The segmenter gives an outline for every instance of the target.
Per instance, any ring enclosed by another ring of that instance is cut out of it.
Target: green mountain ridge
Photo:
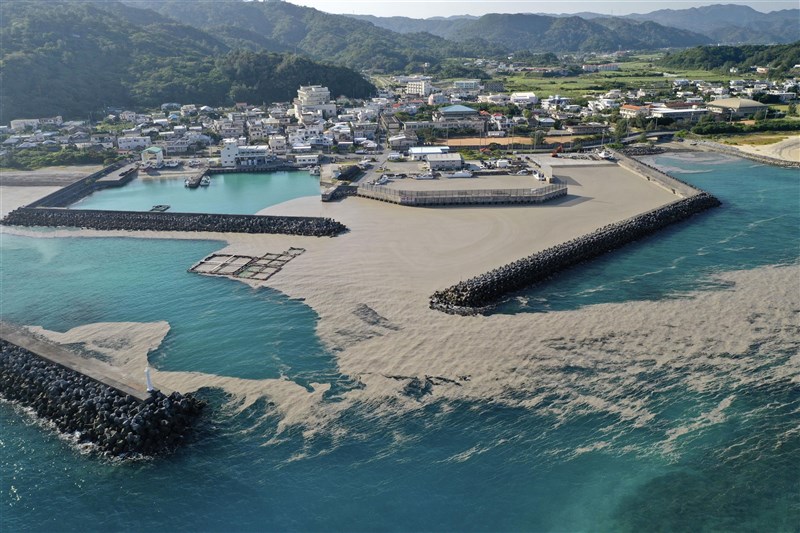
[[[71,118],[85,118],[88,114],[101,112],[107,105],[142,109],[170,101],[218,106],[240,101],[255,103],[291,100],[299,86],[313,83],[326,84],[334,95],[365,97],[374,93],[375,88],[357,72],[346,68],[322,64],[294,54],[233,50],[220,35],[212,35],[198,28],[181,24],[151,11],[139,9],[115,2],[65,2],[6,1],[0,4],[0,39],[3,44],[0,56],[0,83],[3,89],[0,104],[0,123],[23,117],[39,117],[59,114]]]
[[[548,27],[534,17],[554,20],[550,24],[557,30],[564,26],[554,24],[556,19],[567,19],[572,24],[580,24],[574,19],[579,18],[612,29],[614,34],[604,34],[600,28],[595,27],[596,35],[590,36],[591,42],[606,46],[612,46],[614,38],[622,48],[646,48],[681,47],[715,43],[731,44],[742,43],[762,44],[791,42],[800,39],[800,9],[791,9],[763,13],[748,6],[736,5],[712,5],[697,8],[675,9],[664,9],[642,14],[634,14],[616,17],[590,12],[550,15],[523,13],[499,17],[495,14],[478,17],[458,17],[417,19],[406,17],[378,17],[370,15],[348,15],[383,28],[402,33],[426,32],[448,39],[458,40],[459,36],[474,32],[488,31],[496,37],[481,36],[490,42],[502,43],[508,40],[503,38],[503,26],[510,17],[531,21],[531,36],[538,42],[513,41],[512,46],[535,51],[562,51],[585,50],[585,45],[558,37],[544,46],[537,41],[555,37],[551,31],[547,36]],[[584,25],[579,35],[587,35]],[[635,25],[639,22],[650,25]]]
[[[776,45],[711,46],[698,47],[668,54],[660,61],[661,65],[673,68],[698,69],[713,70],[734,67],[745,69],[758,66],[770,67],[772,75],[783,75],[800,61],[800,41],[788,44]]]
[[[247,2],[240,0],[218,0],[212,3],[177,0],[125,0],[127,4],[151,9],[171,18],[224,37],[230,45],[255,48],[264,44],[255,39],[250,40],[244,34],[255,35],[293,51],[305,54],[314,59],[328,61],[357,69],[399,71],[428,62],[435,62],[451,57],[498,55],[507,52],[503,47],[491,45],[481,39],[458,43],[427,33],[401,34],[379,28],[369,23],[340,15],[335,15],[281,1]],[[223,26],[239,28],[243,32],[238,36],[227,33],[223,35],[219,28]]]
[[[663,9],[644,14],[632,14],[625,17],[640,21],[654,21],[664,25],[705,34],[716,43],[727,44],[747,43],[752,44],[787,43],[800,39],[800,9],[790,9],[764,13],[744,5],[727,4],[729,5],[714,5],[682,9]]]
[[[638,22],[615,17],[598,16],[590,20],[579,16],[551,16],[535,14],[506,14],[494,13],[475,18],[419,19],[396,17],[385,18],[370,16],[355,16],[360,19],[384,28],[400,32],[423,31],[458,42],[470,40],[477,36],[495,45],[503,46],[513,51],[526,50],[536,52],[612,51],[620,49],[644,49],[691,46],[710,43],[710,39],[700,34],[661,25],[650,21]]]

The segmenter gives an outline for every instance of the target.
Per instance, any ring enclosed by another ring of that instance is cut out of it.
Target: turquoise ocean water
[[[286,172],[221,174],[211,176],[211,184],[207,187],[185,188],[183,178],[157,178],[135,179],[123,187],[106,189],[93,193],[71,207],[77,209],[149,211],[154,205],[171,205],[170,211],[184,212],[253,214],[266,206],[283,202],[301,196],[319,195],[319,179],[305,171]]]
[[[225,409],[222,391],[202,391],[213,407],[203,438],[165,460],[118,464],[83,455],[8,404],[0,403],[0,472],[2,476],[0,531],[781,531],[796,531],[800,518],[798,478],[800,389],[787,381],[768,380],[759,386],[742,386],[735,376],[718,375],[718,385],[706,392],[688,392],[681,385],[688,369],[653,368],[642,372],[639,394],[656,418],[643,428],[609,414],[583,410],[558,419],[547,409],[561,400],[550,395],[534,409],[503,407],[491,402],[434,403],[416,411],[375,418],[372,407],[351,406],[336,422],[336,431],[322,431],[308,440],[297,427],[277,435],[278,418],[261,402],[238,414]],[[2,319],[60,330],[97,321],[169,321],[172,328],[161,348],[149,356],[156,367],[255,378],[285,376],[304,385],[314,381],[333,385],[325,401],[333,402],[352,385],[314,335],[315,313],[303,304],[268,289],[254,290],[236,282],[188,274],[185,268],[220,245],[210,241],[161,241],[130,239],[34,239],[2,236]],[[720,197],[724,207],[577,269],[506,304],[500,312],[527,313],[573,309],[597,303],[670,298],[691,289],[719,290],[705,276],[715,272],[797,262],[800,249],[800,177],[797,172],[712,155],[656,157],[656,163]],[[696,430],[668,454],[658,446],[667,433],[731,397],[735,398],[722,421]],[[571,386],[591,395],[593,369],[577,369]],[[792,353],[760,353],[765,367],[785,361]],[[583,453],[573,451],[601,439],[610,445]],[[214,343],[220,331],[227,342]]]

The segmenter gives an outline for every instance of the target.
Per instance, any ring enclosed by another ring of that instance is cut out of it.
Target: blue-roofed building
[[[470,107],[458,104],[438,109],[438,113],[444,118],[449,119],[458,119],[474,117],[478,115],[478,111]]]
[[[433,116],[433,120],[437,129],[451,129],[472,130],[478,132],[485,131],[485,120],[481,117],[476,109],[462,105],[458,104],[442,108],[435,112]]]

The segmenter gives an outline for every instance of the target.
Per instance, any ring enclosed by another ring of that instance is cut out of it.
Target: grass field
[[[715,139],[719,142],[727,144],[736,145],[762,146],[775,144],[789,138],[789,135],[779,134],[771,134],[758,133],[752,134],[730,136],[722,136]]]
[[[742,74],[732,74],[700,70],[665,70],[654,63],[643,60],[620,63],[620,71],[581,74],[575,77],[564,77],[544,78],[539,76],[520,74],[503,78],[507,91],[532,91],[544,96],[557,94],[569,97],[579,97],[603,93],[615,88],[633,89],[640,88],[655,90],[670,89],[674,79],[681,78],[727,84],[731,79],[742,79]],[[664,76],[665,72],[671,76]]]

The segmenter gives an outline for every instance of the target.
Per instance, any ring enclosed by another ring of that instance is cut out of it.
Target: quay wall
[[[74,370],[49,361],[29,350],[0,338],[0,395],[7,400],[32,409],[38,417],[52,422],[59,432],[75,437],[79,443],[91,443],[104,455],[118,457],[152,456],[171,452],[184,442],[202,410],[205,403],[191,396],[173,392],[168,396],[155,390],[143,401]]]
[[[720,205],[719,200],[708,193],[702,192],[620,222],[603,227],[591,233],[552,247],[434,293],[430,299],[430,307],[450,314],[473,315],[486,310],[500,299],[508,294],[540,282],[566,269],[649,235],[667,226],[684,220],[695,214]]]
[[[99,188],[105,187],[96,185],[98,180],[123,167],[131,163],[125,162],[119,162],[113,164],[83,178],[44,197],[28,205],[28,207],[65,207],[90,194]],[[125,183],[134,177],[135,173],[126,174],[127,181]],[[115,181],[104,186],[118,186],[123,184],[114,185]]]
[[[553,185],[535,189],[462,190],[418,191],[400,190],[383,186],[363,184],[358,187],[358,196],[409,206],[481,205],[492,204],[525,204],[542,203],[563,196],[567,195],[567,186],[563,184]]]
[[[700,190],[686,182],[668,174],[654,167],[627,155],[621,151],[611,150],[620,165],[625,168],[649,181],[678,196],[684,198],[700,193]]]
[[[111,211],[21,207],[8,214],[0,223],[5,225],[26,226],[73,227],[102,230],[163,231],[281,234],[323,237],[333,237],[347,230],[346,226],[330,218],[278,216],[214,214],[163,212]]]

